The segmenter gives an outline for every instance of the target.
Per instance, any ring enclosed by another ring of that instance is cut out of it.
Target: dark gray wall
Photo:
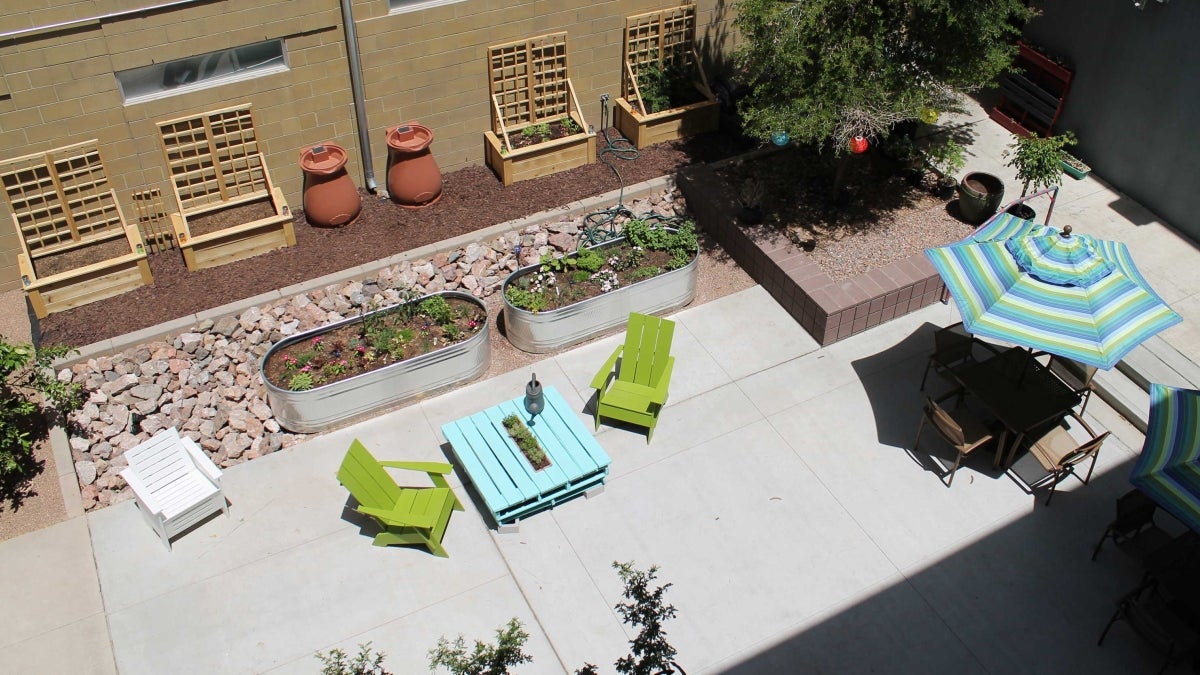
[[[1063,57],[1074,68],[1074,78],[1056,131],[1072,130],[1080,139],[1073,151],[1107,182],[1144,205],[1195,241],[1200,241],[1200,1],[1172,0],[1165,4],[1150,0],[1142,11],[1134,7],[1132,0],[1059,0],[1041,3],[1043,14],[1025,28],[1027,40]]]

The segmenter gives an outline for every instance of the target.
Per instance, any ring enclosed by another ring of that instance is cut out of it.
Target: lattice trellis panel
[[[125,231],[122,216],[114,193],[109,184],[96,139],[0,163],[0,180],[26,254],[33,258],[97,241],[123,236]]]
[[[695,33],[695,4],[685,4],[678,7],[627,17],[624,46],[624,60],[626,65],[622,68],[622,95],[630,101],[636,98],[635,78],[641,65],[649,62],[666,63],[677,63],[687,69],[694,64],[699,67],[694,49]]]
[[[266,192],[269,187],[249,105],[208,112],[198,116],[177,119],[159,123],[161,141],[180,209],[184,213],[213,204],[225,203],[247,195]]]
[[[567,37],[565,32],[536,37],[527,40],[489,47],[489,63],[493,112],[493,131],[501,136],[505,131],[559,118],[571,112],[573,95],[568,75]]]
[[[164,206],[160,190],[156,188],[134,192],[133,199],[138,218],[138,226],[144,242],[151,253],[159,253],[169,249],[175,249],[174,238],[169,217]]]

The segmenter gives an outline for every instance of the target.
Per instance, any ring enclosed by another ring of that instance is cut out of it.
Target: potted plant
[[[1074,134],[1070,132],[1055,136],[1041,137],[1033,135],[1027,136],[1014,136],[1014,141],[1002,155],[1010,160],[1005,165],[1017,169],[1016,178],[1023,182],[1022,199],[1032,190],[1033,192],[1059,184],[1064,170],[1059,152],[1076,142]],[[1026,204],[1018,203],[1009,209],[1009,213],[1030,221],[1036,216],[1036,212]]]
[[[925,160],[937,176],[935,188],[938,194],[948,199],[952,194],[957,180],[954,176],[965,166],[965,147],[953,139],[947,137],[944,141],[927,146],[924,151]]]
[[[621,96],[615,100],[614,125],[637,148],[716,130],[719,124],[720,105],[710,86],[695,47],[695,5],[686,4],[681,6],[628,17],[626,21]]]
[[[750,177],[743,182],[738,191],[739,209],[737,213],[738,219],[748,224],[760,224],[763,219],[763,201],[766,191],[764,182],[756,177]]]
[[[273,345],[263,356],[260,363],[268,404],[281,426],[295,432],[315,432],[395,404],[473,379],[487,370],[489,353],[487,308],[481,300],[463,292],[447,291],[422,297],[411,297],[399,303],[293,335]]]
[[[1088,165],[1064,149],[1059,151],[1060,159],[1064,171],[1075,179],[1080,181],[1090,173],[1091,169]]]
[[[959,212],[961,217],[967,222],[973,224],[981,224],[995,213],[1003,199],[1004,191],[1004,182],[995,175],[983,172],[968,172],[957,185]]]
[[[506,336],[513,345],[527,352],[545,353],[586,340],[625,322],[630,312],[649,314],[662,313],[689,304],[695,293],[699,249],[693,224],[686,221],[672,228],[641,219],[625,222],[618,237],[559,258],[546,257],[538,263],[518,270],[508,276],[502,286],[503,308]]]

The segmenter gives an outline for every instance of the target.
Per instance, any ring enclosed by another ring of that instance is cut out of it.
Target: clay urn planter
[[[962,219],[971,224],[979,225],[992,216],[998,209],[1003,198],[1004,190],[1004,184],[1002,180],[994,175],[982,172],[971,172],[966,174],[958,185],[959,203],[959,211]]]
[[[361,197],[356,186],[344,168],[348,157],[345,149],[330,141],[301,150],[299,164],[305,175],[303,194],[303,207],[307,221],[312,225],[322,227],[336,227],[351,224],[358,216],[361,209]]]
[[[440,199],[443,185],[440,170],[429,148],[433,138],[431,130],[415,121],[386,129],[386,138],[389,149],[389,166],[387,174],[387,185],[389,194],[393,201],[403,208],[420,208],[434,204]]]

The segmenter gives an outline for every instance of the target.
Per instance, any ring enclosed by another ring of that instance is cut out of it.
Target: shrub
[[[436,323],[443,326],[453,322],[453,313],[448,303],[444,297],[435,295],[424,300],[419,303],[419,309],[420,313],[426,316],[431,320]]]
[[[649,585],[657,579],[658,566],[652,566],[646,570],[638,570],[632,562],[621,563],[613,561],[612,565],[626,586],[623,595],[629,602],[617,604],[615,609],[625,623],[642,628],[630,642],[632,652],[629,656],[619,658],[615,663],[617,671],[626,675],[653,675],[665,672],[673,672],[672,660],[677,654],[677,650],[667,642],[663,622],[676,616],[676,608],[672,605],[663,605],[663,595],[673,585],[669,583],[652,589]]]
[[[382,666],[382,662],[386,655],[382,652],[371,654],[371,642],[359,645],[359,654],[352,659],[344,652],[338,649],[331,649],[327,654],[319,652],[314,656],[323,662],[322,675],[391,675]]]
[[[79,384],[59,382],[51,368],[53,361],[72,353],[75,349],[65,346],[52,346],[36,349],[29,344],[11,343],[0,336],[0,476],[23,476],[31,456],[33,444],[32,431],[41,427],[39,417],[52,410],[64,414],[77,409],[82,403],[82,388]]]
[[[455,675],[506,675],[510,667],[533,661],[532,657],[521,651],[529,636],[515,616],[504,626],[496,630],[497,640],[496,645],[475,641],[473,650],[468,654],[464,638],[461,634],[453,641],[440,637],[436,646],[428,652],[431,671],[439,667],[445,668]]]

